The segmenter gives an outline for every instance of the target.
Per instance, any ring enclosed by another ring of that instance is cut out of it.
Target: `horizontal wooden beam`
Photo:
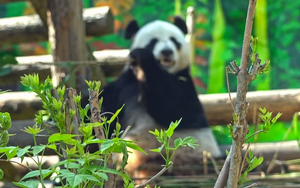
[[[24,0],[0,0],[0,4],[9,3],[17,2],[22,1]]]
[[[35,42],[42,41],[48,41],[48,30],[40,19],[39,15],[35,14],[36,15],[31,15],[18,17],[4,18],[0,19],[0,45],[6,44],[21,43]],[[106,7],[101,7],[91,8],[85,9],[83,13],[83,19],[85,23],[86,33],[87,36],[100,36],[114,32],[113,31],[113,16],[111,11],[109,7],[105,6]]]
[[[258,107],[265,107],[269,111],[273,112],[274,115],[281,111],[282,115],[278,121],[291,121],[295,112],[300,112],[300,89],[288,89],[286,90],[280,90],[262,91],[248,92],[247,96],[247,100],[250,104],[247,116],[248,123],[254,123],[258,121]],[[34,93],[28,92],[8,92],[0,95],[0,112],[9,112],[11,115],[13,120],[17,120],[28,119],[34,118],[34,114],[43,107],[40,100]],[[203,94],[199,96],[199,98],[203,105],[207,117],[210,125],[226,125],[232,122],[232,116],[233,112],[228,95],[228,94]],[[235,98],[235,93],[232,93],[233,101]]]
[[[274,116],[281,111],[282,115],[278,121],[291,121],[295,112],[300,112],[300,89],[287,89],[283,90],[256,91],[255,91],[247,92],[247,97],[246,101],[250,104],[249,105],[247,116],[247,121],[254,124],[261,121],[258,117],[259,112],[259,108],[266,108],[268,111],[273,112]],[[230,100],[228,94],[208,94],[206,95],[200,95],[199,98],[203,105],[210,125],[226,125],[232,122],[233,118],[233,111]],[[232,101],[234,104],[235,102],[236,93],[231,93]]]
[[[37,73],[39,74],[41,80],[45,80],[50,75],[50,69],[53,59],[51,55],[40,55],[36,56],[31,56],[17,57],[16,59],[20,64],[12,66],[12,71],[8,74],[4,76],[1,76],[0,82],[0,86],[11,85],[15,85],[20,83],[20,77],[24,75],[24,74]],[[124,66],[128,59],[129,50],[125,49],[126,50],[105,50],[93,52],[93,56],[95,57],[97,62],[101,67],[106,77],[114,77],[119,75]],[[91,62],[81,62],[87,64],[96,62]]]

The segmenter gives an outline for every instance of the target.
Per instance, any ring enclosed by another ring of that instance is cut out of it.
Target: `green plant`
[[[31,170],[18,182],[14,182],[15,185],[22,187],[38,187],[39,183],[44,187],[44,179],[49,178],[55,175],[60,181],[63,187],[93,187],[97,186],[105,188],[111,174],[122,177],[124,181],[124,187],[132,188],[136,185],[125,172],[123,173],[124,168],[127,163],[128,155],[127,148],[146,153],[132,141],[124,140],[121,131],[121,126],[118,122],[112,138],[108,138],[111,124],[117,117],[122,108],[116,111],[109,120],[104,115],[98,120],[91,123],[86,123],[86,119],[89,119],[88,115],[89,105],[81,108],[81,96],[76,94],[75,90],[62,87],[55,89],[52,88],[51,80],[48,77],[42,84],[37,74],[21,76],[21,83],[39,96],[42,101],[44,109],[37,114],[35,120],[35,125],[26,128],[22,131],[32,135],[34,145],[21,148],[17,146],[10,146],[0,147],[0,153],[7,156],[7,160],[17,157],[23,161],[25,157],[30,157],[38,167],[38,170]],[[171,123],[169,129],[158,134],[158,138],[163,144],[161,148],[165,147],[168,154],[165,167],[170,165],[172,157],[179,146],[187,146],[194,147],[195,139],[189,137],[184,139],[175,139],[175,148],[170,147],[170,140],[175,128],[178,126],[179,122]],[[55,151],[59,156],[65,159],[46,169],[42,169],[42,160],[46,148]],[[114,153],[123,153],[122,165],[122,172],[111,168],[111,160]],[[90,94],[95,92],[97,100],[100,92],[100,82],[87,82]],[[36,137],[43,131],[44,128],[50,133],[46,144],[41,144],[37,143]],[[94,135],[92,131],[100,128],[104,132],[105,138],[100,138]],[[99,144],[99,150],[93,153],[89,153],[88,147],[92,144]],[[9,127],[7,118],[2,118],[1,125],[1,129]],[[100,112],[102,102],[102,98],[97,104]],[[90,102],[93,110],[95,106]],[[173,152],[169,158],[169,151]],[[36,177],[40,181],[32,180]],[[8,114],[3,113],[1,117]],[[155,130],[155,134],[159,131]]]
[[[197,140],[193,137],[189,136],[183,139],[182,138],[178,138],[174,140],[174,146],[171,145],[172,136],[174,132],[174,131],[178,126],[180,124],[181,118],[179,121],[171,122],[168,129],[164,131],[165,130],[160,130],[155,129],[155,131],[148,131],[152,134],[155,135],[157,140],[162,144],[159,148],[155,149],[152,149],[151,151],[159,153],[165,161],[166,162],[164,166],[167,168],[172,164],[172,160],[177,149],[182,146],[187,146],[193,148],[195,148]]]
[[[11,126],[11,118],[9,113],[5,112],[4,113],[0,112],[0,147],[3,147],[7,145],[9,141],[9,135],[8,130]],[[4,173],[2,169],[0,169],[0,179],[2,179],[4,175]],[[0,89],[0,95],[8,91],[1,91]]]
[[[245,156],[246,161],[248,165],[246,169],[241,175],[239,180],[239,184],[244,183],[248,181],[246,178],[249,172],[256,168],[258,166],[263,162],[263,157],[256,158],[258,157],[254,156],[252,151],[250,150],[249,149],[248,156]]]

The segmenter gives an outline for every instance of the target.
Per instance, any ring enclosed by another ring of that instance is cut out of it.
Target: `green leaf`
[[[175,148],[177,148],[182,145],[182,138],[177,138],[176,140],[175,138],[174,145],[175,143]]]
[[[85,141],[85,144],[96,144],[100,143],[100,144],[104,142],[106,140],[100,140],[97,138],[95,139]]]
[[[102,153],[109,149],[111,149],[111,147],[113,147],[115,143],[114,142],[113,140],[105,140],[101,145],[100,150]]]
[[[33,146],[33,156],[36,156],[46,148],[46,146],[44,145],[40,145],[42,146]]]
[[[56,142],[59,141],[65,141],[69,140],[74,137],[76,137],[76,135],[66,134],[56,133],[52,135],[48,138],[48,143]]]
[[[8,112],[2,113],[0,111],[0,130],[6,130],[10,129],[11,125],[11,117],[9,113]]]
[[[250,159],[252,159],[254,156],[252,150],[249,150],[248,154]]]
[[[17,157],[20,158],[24,156],[29,150],[31,147],[32,146],[26,146],[26,147],[17,151]]]
[[[156,132],[150,131],[148,132],[156,136],[159,136],[159,132],[156,128],[155,131]]]
[[[127,150],[126,143],[125,142],[121,142],[120,146],[121,148],[122,154],[123,154],[121,167],[124,171],[124,169],[127,164],[128,158],[129,156]]]
[[[57,152],[57,148],[56,144],[49,144],[51,145],[47,145],[46,147],[53,150]]]
[[[111,124],[119,114],[125,105],[124,103],[121,108],[117,110],[107,123]]]
[[[30,180],[31,181],[19,182],[13,182],[13,184],[19,187],[26,188],[37,188],[39,186],[39,182],[38,181]]]
[[[99,172],[94,172],[93,175],[98,177],[96,178],[99,179],[105,179],[103,180],[108,181],[108,177],[105,173]]]
[[[9,141],[9,132],[6,130],[2,130],[4,131],[0,131],[0,146],[2,147],[7,145]]]
[[[171,122],[171,124],[169,126],[168,131],[167,129],[166,133],[169,138],[173,135],[174,131],[178,126],[180,123],[182,119],[182,118],[177,121],[173,122]]]
[[[160,153],[160,151],[157,147],[157,149],[152,149],[149,151]]]
[[[17,146],[9,146],[5,147],[0,147],[0,153],[5,153],[11,150],[17,150],[20,148]]]
[[[7,156],[7,160],[9,160],[16,156],[17,154],[18,149],[17,148],[15,149],[9,150],[5,152],[6,156]]]
[[[68,162],[70,163],[66,163],[65,166],[66,168],[71,169],[79,169],[81,167],[80,164],[79,164],[75,162]]]
[[[147,155],[147,154],[143,149],[136,145],[128,142],[127,141],[126,146],[130,148],[141,152]]]
[[[36,123],[35,125],[31,127],[29,125],[27,129],[25,126],[24,130],[21,130],[29,134],[34,135],[35,135],[43,131],[44,130],[40,128],[42,127],[39,127]]]
[[[263,115],[264,114],[265,114],[267,110],[265,109],[267,108],[259,108],[259,109]]]
[[[32,171],[28,173],[24,176],[23,177],[20,181],[22,181],[26,179],[40,176],[40,172],[39,170],[35,170],[33,171]],[[54,171],[47,169],[42,169],[42,173],[43,177],[46,177],[52,173]]]

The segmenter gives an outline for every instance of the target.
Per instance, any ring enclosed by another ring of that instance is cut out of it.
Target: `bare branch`
[[[172,166],[172,162],[168,167],[165,167],[155,175],[147,181],[144,183],[140,185],[135,186],[135,188],[140,188],[144,187],[155,179],[159,177],[167,170]]]

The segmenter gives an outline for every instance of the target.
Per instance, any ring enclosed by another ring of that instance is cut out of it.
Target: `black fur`
[[[126,103],[134,101],[134,102],[138,103],[139,92],[141,92],[142,97],[142,101],[140,101],[140,105],[144,105],[150,115],[161,125],[165,127],[168,127],[171,121],[180,120],[178,119],[183,118],[178,129],[199,128],[208,127],[203,108],[197,96],[191,77],[190,77],[188,68],[185,69],[173,75],[162,69],[159,63],[155,59],[151,51],[147,49],[135,49],[129,54],[143,70],[146,78],[146,82],[139,83],[135,77],[131,69],[125,70],[117,80],[106,87],[102,94],[104,98],[103,108],[108,111],[114,112],[124,104],[125,102],[125,107],[130,106]],[[124,114],[120,114],[121,123]],[[132,125],[136,127],[140,125]]]
[[[185,34],[189,33],[188,32],[188,29],[185,22],[181,17],[177,16],[175,17],[174,18],[174,25],[175,25]]]
[[[138,24],[136,20],[132,20],[127,26],[125,30],[125,39],[132,39],[132,38],[139,29],[139,28]]]

